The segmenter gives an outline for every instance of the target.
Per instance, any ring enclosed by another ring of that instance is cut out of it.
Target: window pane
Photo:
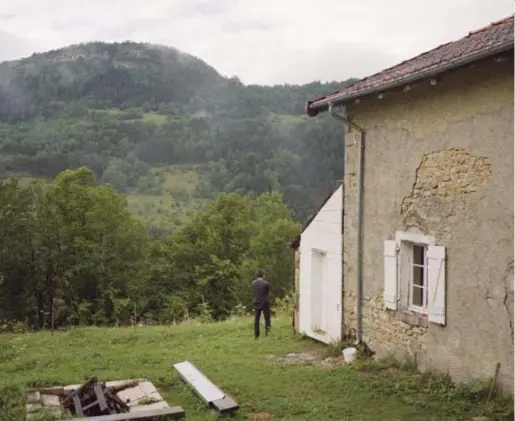
[[[413,274],[412,281],[413,285],[424,286],[424,267],[414,266],[413,267]]]
[[[424,265],[425,263],[425,248],[422,246],[417,245],[413,245],[413,263],[417,265]]]
[[[412,304],[416,306],[422,307],[424,306],[423,297],[423,293],[424,289],[413,285],[412,290]]]

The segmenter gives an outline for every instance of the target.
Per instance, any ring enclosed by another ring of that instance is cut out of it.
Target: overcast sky
[[[440,44],[465,36],[469,32],[513,13],[513,0],[436,0],[426,1],[402,0],[153,0],[0,0],[0,61],[13,59],[75,43],[98,40],[103,41],[118,41],[131,40],[158,43],[172,46],[201,58],[227,76],[237,75],[245,83],[273,84],[288,83],[303,83],[315,80],[343,80],[350,77],[364,77]]]

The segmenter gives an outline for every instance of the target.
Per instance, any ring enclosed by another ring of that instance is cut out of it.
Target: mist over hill
[[[214,198],[220,192],[234,192],[255,197],[264,192],[279,191],[297,218],[305,218],[343,175],[343,129],[328,116],[311,119],[303,116],[304,102],[311,97],[332,92],[353,81],[272,86],[243,85],[236,77],[226,78],[200,59],[170,47],[128,42],[111,44],[97,42],[71,46],[15,61],[0,63],[0,175],[21,174],[25,176],[51,178],[64,170],[85,166],[91,168],[99,181],[110,184],[127,197],[136,214],[149,215],[154,207],[155,223],[162,229],[202,206],[203,201]],[[153,203],[148,207],[141,197]]]

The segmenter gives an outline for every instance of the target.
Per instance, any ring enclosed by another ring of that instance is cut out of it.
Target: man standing
[[[267,337],[270,330],[270,303],[269,298],[270,290],[270,286],[269,282],[265,280],[265,274],[262,269],[258,269],[255,274],[255,278],[252,282],[253,303],[254,315],[254,336],[256,340],[260,334],[260,320],[261,314],[263,311],[265,322],[265,330]]]

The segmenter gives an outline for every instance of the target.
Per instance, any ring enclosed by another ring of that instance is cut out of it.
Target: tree
[[[73,322],[78,322],[85,305],[91,310],[90,318],[106,322],[112,320],[115,300],[119,298],[137,298],[140,285],[145,279],[147,233],[145,227],[130,215],[123,200],[108,186],[98,186],[92,171],[84,168],[74,171],[68,170],[61,174],[50,185],[34,184],[28,190],[20,189],[14,184],[4,185],[0,192],[9,200],[2,210],[3,215],[20,221],[3,231],[3,237],[11,239],[9,249],[2,240],[2,265],[1,272],[6,274],[7,283],[2,287],[6,296],[10,297],[21,279],[26,280],[21,285],[26,295],[19,295],[17,306],[23,309],[24,315],[41,327],[51,327],[56,321],[54,304],[59,303],[61,317]]]
[[[256,268],[265,268],[267,277],[271,283],[274,297],[281,298],[294,289],[294,256],[291,248],[287,246],[288,242],[298,234],[300,226],[292,220],[291,212],[285,205],[280,194],[273,193],[260,195],[254,202],[252,232],[250,239],[249,250],[242,264],[244,282],[240,291],[240,297],[245,297],[240,301],[250,306],[250,291],[248,287],[248,279],[253,275]]]

